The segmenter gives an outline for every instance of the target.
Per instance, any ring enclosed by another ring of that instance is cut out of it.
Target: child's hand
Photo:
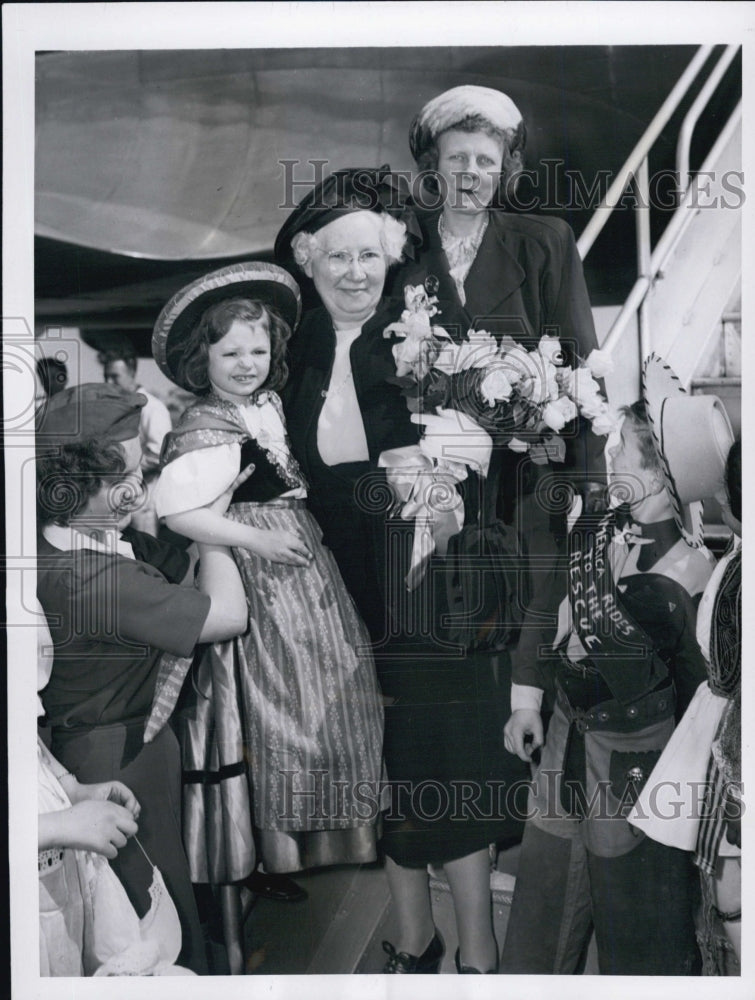
[[[117,780],[93,784],[79,784],[74,794],[69,793],[69,797],[74,804],[88,799],[103,802],[107,801],[115,803],[123,807],[130,812],[134,820],[138,820],[141,807],[133,793],[127,786]]]
[[[308,566],[312,559],[312,555],[304,542],[295,534],[287,530],[259,530],[253,549],[259,555],[273,562],[299,566]]]
[[[539,711],[528,709],[518,709],[513,711],[504,728],[504,741],[506,750],[516,755],[525,762],[530,762],[535,753],[544,743],[542,718]]]
[[[110,859],[116,858],[119,849],[125,846],[128,839],[139,830],[130,810],[114,802],[88,799],[77,803],[69,809],[40,816],[40,834],[42,834],[42,819],[55,829],[46,832],[45,841],[51,845],[96,852]]]

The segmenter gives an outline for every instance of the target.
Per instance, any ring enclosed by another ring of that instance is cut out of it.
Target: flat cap
[[[77,444],[94,439],[105,441],[125,441],[138,436],[141,410],[148,400],[142,393],[128,391],[105,383],[87,383],[68,388],[48,398],[37,413],[36,428],[38,446],[51,445]]]

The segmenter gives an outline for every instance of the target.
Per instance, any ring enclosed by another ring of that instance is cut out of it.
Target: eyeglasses
[[[347,251],[328,251],[317,248],[325,256],[328,267],[332,274],[337,276],[345,273],[349,270],[353,263],[357,262],[360,268],[369,272],[379,269],[384,263],[384,254],[376,250],[364,250],[357,254],[353,254]]]

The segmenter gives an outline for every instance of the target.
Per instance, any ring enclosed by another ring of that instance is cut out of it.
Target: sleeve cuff
[[[543,694],[543,690],[537,687],[522,684],[512,683],[511,690],[511,708],[512,712],[524,709],[540,711]]]

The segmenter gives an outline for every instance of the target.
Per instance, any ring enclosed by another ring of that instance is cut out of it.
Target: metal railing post
[[[637,202],[635,213],[637,249],[637,274],[647,280],[647,290],[651,289],[654,278],[651,261],[650,216],[650,191],[648,158],[644,157],[633,180]],[[650,354],[651,335],[649,319],[648,296],[646,292],[641,301],[638,317],[638,348],[640,356],[640,373],[645,359]],[[637,388],[641,393],[641,384]]]

